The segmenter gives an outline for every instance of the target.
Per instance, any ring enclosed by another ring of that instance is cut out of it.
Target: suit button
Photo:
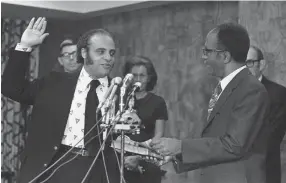
[[[47,164],[46,163],[42,166],[47,167]]]
[[[54,150],[57,150],[59,148],[56,146],[54,146]]]

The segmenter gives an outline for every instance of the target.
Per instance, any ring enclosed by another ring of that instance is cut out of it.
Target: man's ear
[[[81,54],[84,59],[86,59],[87,55],[87,50],[84,48],[81,49]]]
[[[261,61],[260,59],[260,64],[259,68],[260,72],[263,72],[267,67],[267,65],[266,60],[262,59]]]
[[[224,53],[224,64],[226,64],[230,62],[231,60],[231,56],[229,52],[227,51],[225,52]]]
[[[61,58],[59,56],[58,59],[59,64],[63,66],[63,62]]]

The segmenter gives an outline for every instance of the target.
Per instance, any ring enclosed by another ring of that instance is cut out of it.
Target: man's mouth
[[[104,69],[111,69],[111,65],[109,64],[101,64]]]
[[[73,64],[69,66],[73,68],[78,66],[76,65],[78,64]]]

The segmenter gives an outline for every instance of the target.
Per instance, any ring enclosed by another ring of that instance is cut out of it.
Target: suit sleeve
[[[269,99],[266,90],[260,89],[252,89],[240,98],[238,98],[237,102],[231,112],[232,117],[227,130],[223,136],[215,137],[209,137],[193,139],[184,139],[182,142],[182,154],[177,157],[177,161],[174,161],[175,168],[177,172],[183,172],[218,164],[228,162],[239,160],[248,154],[256,139],[260,130],[265,123],[268,115],[269,105]]]
[[[30,53],[28,52],[15,51],[13,47],[9,54],[9,59],[2,76],[2,81],[1,85],[2,88],[1,93],[5,96],[15,101],[26,104],[31,105],[33,105],[36,97],[37,93],[43,84],[43,79],[39,80],[37,79],[31,82],[26,78],[26,74],[28,70]]]

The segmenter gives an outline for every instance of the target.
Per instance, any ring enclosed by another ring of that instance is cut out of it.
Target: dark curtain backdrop
[[[1,136],[1,159],[2,165],[1,169],[2,177],[2,183],[7,182],[7,178],[11,176],[13,180],[20,166],[19,156],[24,146],[25,142],[26,130],[25,126],[27,121],[29,121],[30,116],[32,108],[29,106],[22,105],[7,98],[2,95],[1,98]],[[1,75],[4,70],[9,57],[8,52],[11,47],[16,45],[20,40],[23,32],[28,24],[28,21],[7,19],[1,19]],[[38,72],[38,49],[35,49],[31,55],[30,60],[30,68],[27,72],[27,77],[31,80],[37,78]]]

